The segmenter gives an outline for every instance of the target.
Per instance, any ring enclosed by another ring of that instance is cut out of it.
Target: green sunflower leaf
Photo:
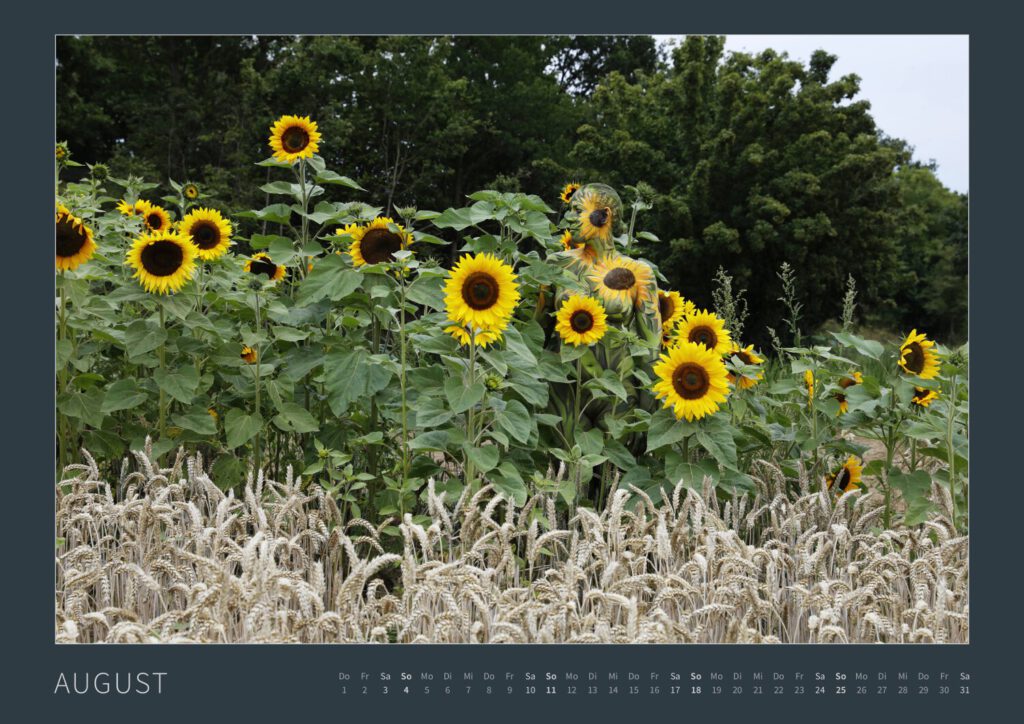
[[[485,392],[485,387],[480,381],[468,386],[464,385],[460,378],[452,377],[445,382],[444,389],[452,412],[457,414],[466,411],[482,400]]]
[[[282,402],[278,407],[278,414],[271,419],[274,425],[285,432],[304,433],[315,432],[319,430],[319,423],[311,413],[303,407],[295,403],[289,402]]]
[[[111,384],[107,389],[101,408],[104,415],[115,411],[137,407],[146,402],[148,395],[145,390],[140,388],[134,380],[128,379],[122,379]]]
[[[469,458],[477,468],[479,472],[485,473],[493,469],[498,465],[499,457],[499,448],[495,445],[489,445],[477,447],[464,444],[463,449]]]
[[[188,365],[173,371],[156,369],[153,376],[159,387],[174,399],[185,404],[191,403],[199,383],[199,375],[194,366]]]
[[[496,421],[498,427],[508,433],[511,437],[524,444],[528,442],[534,429],[533,421],[525,406],[517,400],[511,400],[506,403],[506,408],[497,414]]]
[[[329,170],[323,170],[315,176],[316,183],[339,185],[355,190],[366,191],[357,182],[346,176],[340,175],[333,171]]]
[[[677,420],[672,412],[663,408],[652,415],[648,432],[647,452],[651,452],[660,448],[680,442],[686,436],[696,431],[698,425],[684,420]]]
[[[233,408],[225,414],[224,423],[228,448],[232,449],[244,444],[254,437],[263,427],[262,417],[257,414],[247,414],[241,410]]]
[[[172,416],[172,422],[176,425],[186,430],[202,435],[212,436],[217,434],[217,428],[215,420],[209,413],[207,409],[199,408],[194,408],[186,412]]]

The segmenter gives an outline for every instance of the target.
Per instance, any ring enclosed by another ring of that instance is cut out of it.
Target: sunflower
[[[219,419],[219,415],[215,408],[211,407],[206,410],[210,416],[216,424]]]
[[[231,224],[223,218],[218,210],[203,208],[198,208],[191,211],[183,218],[179,226],[179,233],[188,238],[196,247],[200,258],[206,260],[213,260],[223,255],[232,244],[230,237],[232,232]]]
[[[612,207],[598,194],[593,192],[586,192],[582,199],[582,209],[579,216],[580,224],[580,234],[586,240],[597,239],[605,241],[611,237],[613,225],[615,221]]]
[[[563,188],[560,195],[561,200],[566,204],[570,203],[573,195],[581,188],[581,184],[577,182],[568,182]]]
[[[243,346],[239,357],[247,364],[252,364],[256,363],[258,356],[256,351],[251,347],[247,345]]]
[[[269,143],[274,152],[274,158],[280,161],[291,163],[299,159],[310,157],[318,151],[318,145],[321,135],[318,131],[316,122],[311,121],[309,116],[301,117],[290,115],[286,115],[278,119],[270,129]]]
[[[557,321],[556,328],[563,342],[575,346],[582,345],[590,345],[599,341],[607,331],[607,315],[599,300],[574,294],[564,301],[556,316]]]
[[[151,205],[148,201],[141,199],[136,200],[133,204],[122,198],[117,205],[117,209],[122,215],[130,217],[137,216],[143,216]]]
[[[684,298],[676,291],[658,291],[658,303],[659,311],[662,321],[662,328],[663,334],[669,334],[684,317],[695,314],[697,310],[694,304]]]
[[[702,310],[686,316],[679,325],[679,338],[694,343],[703,345],[713,352],[722,355],[729,353],[732,348],[732,342],[729,331],[725,328],[723,320],[707,310]]]
[[[151,293],[164,294],[179,291],[193,275],[197,250],[186,238],[177,233],[162,231],[143,234],[134,241],[126,257],[126,263],[136,270],[133,276],[138,279],[144,288]]]
[[[764,359],[755,352],[752,344],[741,348],[739,344],[734,341],[729,354],[730,356],[739,358],[744,365],[749,366],[758,366],[764,363]],[[755,377],[748,377],[744,375],[740,375],[737,382],[736,376],[729,372],[728,379],[729,383],[737,384],[742,389],[749,389],[756,385],[758,381],[763,379],[763,371],[758,371]]]
[[[143,220],[150,232],[161,232],[170,230],[171,226],[171,221],[169,215],[166,210],[159,206],[145,202],[146,206],[142,212]]]
[[[856,457],[851,455],[843,465],[836,473],[826,476],[827,489],[835,491],[837,495],[841,495],[854,489],[862,487],[861,482],[862,479],[861,474],[863,469]]]
[[[807,390],[808,398],[808,406],[812,406],[814,395],[814,374],[810,369],[804,371],[804,379]]]
[[[589,276],[590,283],[604,303],[618,311],[623,307],[645,301],[650,292],[653,274],[649,266],[642,262],[623,256],[619,256],[612,258],[608,257],[596,262]]]
[[[395,252],[405,249],[412,243],[412,236],[404,227],[388,217],[378,217],[364,226],[351,224],[335,233],[349,236],[352,240],[348,252],[355,267],[393,261]]]
[[[61,142],[55,145],[55,159],[58,161],[62,161],[66,159],[69,155],[69,150],[66,142]]]
[[[689,421],[702,418],[717,411],[729,393],[726,368],[720,356],[700,345],[682,341],[664,352],[652,369],[660,379],[654,386],[653,390],[658,398],[664,398],[664,407],[673,409],[676,419],[685,418]]]
[[[451,271],[445,285],[445,304],[450,318],[457,323],[491,331],[500,331],[506,326],[520,298],[515,274],[512,268],[497,257],[487,253],[480,253],[473,257],[465,254]]]
[[[934,341],[928,340],[925,334],[919,333],[914,328],[900,347],[899,366],[905,371],[926,380],[935,378],[939,371],[938,356],[934,350]]]
[[[189,182],[184,185],[182,189],[182,192],[185,198],[192,200],[197,199],[200,192],[198,186],[194,183]]]
[[[586,246],[585,242],[574,242],[571,230],[566,229],[563,233],[559,240],[562,246],[564,251],[570,251],[583,248]]]
[[[938,398],[939,394],[937,390],[915,387],[911,402],[922,407],[926,407],[930,406],[931,402]]]
[[[83,220],[75,216],[63,205],[58,205],[55,216],[55,258],[56,268],[63,271],[72,271],[90,258],[97,248],[94,238],[93,230],[85,224]]]
[[[863,382],[862,374],[858,371],[854,371],[851,377],[845,377],[841,379],[838,384],[844,390],[852,386]],[[839,403],[839,408],[840,414],[848,412],[848,403],[845,394],[841,392],[838,392],[834,395]]]
[[[501,332],[496,330],[480,330],[476,331],[475,336],[470,334],[470,330],[460,325],[454,324],[445,328],[444,332],[451,335],[459,342],[461,346],[468,346],[472,339],[478,347],[485,348],[490,344],[500,341],[502,337]]]
[[[273,263],[268,255],[262,251],[253,255],[244,265],[244,271],[248,273],[257,274],[264,274],[269,281],[277,281],[281,279],[285,276],[285,267]]]

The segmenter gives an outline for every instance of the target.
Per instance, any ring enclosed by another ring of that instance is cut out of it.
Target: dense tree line
[[[778,265],[787,260],[797,271],[806,331],[839,316],[848,274],[858,285],[858,321],[895,330],[924,327],[951,341],[966,338],[967,197],[942,187],[931,168],[914,162],[908,143],[887,137],[876,127],[856,76],[831,77],[835,57],[819,50],[806,65],[775,52],[724,54],[722,37],[691,37],[666,53],[648,36],[594,37],[60,37],[57,48],[57,133],[79,161],[108,161],[114,173],[199,181],[230,212],[260,206],[267,170],[252,163],[267,156],[267,127],[282,113],[312,114],[324,135],[323,153],[331,167],[342,170],[367,189],[366,202],[440,210],[465,204],[465,194],[487,187],[536,193],[552,202],[566,180],[604,181],[618,188],[631,203],[638,184],[654,205],[639,220],[659,241],[643,241],[642,253],[657,263],[670,284],[703,306],[710,306],[714,272],[722,266],[744,290],[750,307],[749,338],[764,343],[763,330],[781,317]]]

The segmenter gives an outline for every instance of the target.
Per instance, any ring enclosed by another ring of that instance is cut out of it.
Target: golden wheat
[[[160,468],[148,450],[135,453],[138,470],[132,473],[126,460],[116,486],[102,480],[89,454],[56,489],[56,640],[60,642],[578,642],[968,642],[968,539],[957,535],[949,521],[949,495],[937,487],[932,492],[944,513],[920,527],[878,531],[880,508],[874,498],[851,492],[837,503],[821,491],[786,497],[782,472],[767,463],[757,464],[758,495],[721,504],[708,489],[702,494],[680,486],[658,507],[640,490],[615,489],[604,512],[581,508],[560,528],[553,497],[538,494],[520,508],[488,486],[449,502],[430,485],[425,494],[431,522],[425,526],[408,515],[400,523],[402,554],[387,553],[382,531],[389,522],[343,521],[337,505],[323,489],[288,475],[284,483],[251,476],[240,498],[220,490],[204,471],[201,459],[179,452],[171,468]]]

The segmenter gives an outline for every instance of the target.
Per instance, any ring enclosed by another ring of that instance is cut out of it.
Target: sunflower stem
[[[471,325],[470,330],[469,359],[468,371],[469,373],[468,387],[472,387],[475,382],[475,373],[476,327]],[[466,451],[464,458],[464,465],[466,477],[466,484],[470,486],[472,491],[475,492],[475,467],[472,460]],[[470,407],[467,413],[467,439],[471,441],[474,439],[475,419],[475,405]]]
[[[165,434],[166,410],[166,394],[163,387],[158,384],[159,392],[158,415],[158,425],[159,439],[163,441]],[[158,353],[159,367],[162,378],[166,373],[166,338],[163,334],[164,340],[160,344]],[[158,302],[159,314],[159,321],[161,332],[166,332],[165,319],[165,309],[162,302]]]
[[[574,399],[574,409],[572,435],[573,444],[576,445],[579,435],[581,402],[582,370],[582,355],[576,358],[576,379]],[[574,474],[574,502],[579,499],[582,473],[582,462],[577,459]]]
[[[307,244],[308,230],[309,222],[307,217],[309,198],[306,183],[306,161],[304,157],[300,162],[298,170],[303,208],[303,215],[301,225],[300,252],[300,259],[304,260],[306,258],[302,255]],[[303,261],[300,264],[300,274],[302,278],[305,278],[308,269],[307,262]]]
[[[956,457],[954,447],[954,424],[955,420],[958,382],[956,372],[950,376],[950,390],[947,405],[946,445],[949,470],[949,485],[952,504],[952,525],[955,534],[957,530],[956,467]]]
[[[254,370],[255,397],[254,404],[254,414],[260,422],[260,426],[256,434],[254,449],[255,469],[258,477],[262,460],[261,448],[262,436],[261,397],[261,379],[260,370],[262,351],[259,342],[262,324],[260,308],[261,304],[259,291],[254,289],[254,307],[256,334],[255,345],[256,358]]]
[[[371,311],[372,322],[371,345],[373,355],[379,354],[381,338],[381,329],[379,321],[374,313]],[[367,453],[368,457],[369,472],[376,477],[378,470],[377,446],[369,445]],[[371,396],[370,405],[370,423],[369,430],[371,432],[377,429],[378,411],[375,396]]]
[[[409,469],[408,429],[406,372],[407,366],[406,317],[406,286],[404,274],[401,274],[401,301],[399,323],[400,353],[401,359],[400,379],[401,399],[402,449],[402,492],[400,496],[400,507],[404,518],[404,494],[408,479]]]
[[[69,422],[66,415],[59,414],[59,467],[58,475],[62,476],[64,470],[69,462],[68,439],[70,437]],[[66,306],[67,300],[65,286],[66,282],[65,271],[61,268],[59,280],[59,320],[58,333],[60,344],[67,339],[67,319]],[[62,394],[66,390],[67,380],[67,361],[60,366],[58,373],[58,394]]]

